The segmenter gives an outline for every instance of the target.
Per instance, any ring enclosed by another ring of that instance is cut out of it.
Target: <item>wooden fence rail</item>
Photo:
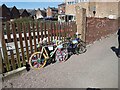
[[[50,44],[51,41],[57,39],[61,39],[63,41],[67,40],[64,38],[69,37],[73,37],[73,36],[77,30],[76,30],[77,28],[75,27],[77,27],[75,22],[60,23],[58,22],[30,22],[24,23],[26,22],[20,23],[11,22],[7,22],[2,25],[2,51],[1,49],[2,64],[3,70],[2,68],[2,73],[5,73],[16,69],[22,67],[26,64],[26,60],[29,60],[30,55],[34,52],[37,51],[37,45],[43,38],[47,38],[47,42]]]

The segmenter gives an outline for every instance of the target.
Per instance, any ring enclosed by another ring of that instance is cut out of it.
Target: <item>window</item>
[[[81,2],[81,0],[78,1]]]
[[[78,0],[75,0],[75,3],[78,3]]]
[[[72,2],[71,0],[71,5],[74,4],[73,0]]]
[[[60,8],[61,9],[62,9],[61,5]]]
[[[70,2],[67,3],[70,4]]]

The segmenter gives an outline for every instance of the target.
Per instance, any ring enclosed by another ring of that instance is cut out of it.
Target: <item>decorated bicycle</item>
[[[38,69],[42,68],[48,63],[52,63],[58,61],[58,62],[65,61],[66,61],[68,57],[68,53],[67,49],[63,47],[64,45],[63,46],[64,42],[63,44],[60,40],[55,40],[51,43],[53,44],[48,45],[47,43],[47,39],[45,37],[38,45],[39,51],[33,53],[30,58],[29,61],[30,66],[34,69]]]

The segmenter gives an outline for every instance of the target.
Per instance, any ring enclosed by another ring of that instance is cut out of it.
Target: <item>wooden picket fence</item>
[[[39,22],[35,21],[37,22],[21,22],[23,23],[7,22],[2,24],[2,46],[0,52],[0,56],[2,59],[2,73],[5,73],[16,69],[22,67],[26,65],[26,60],[29,60],[30,55],[34,52],[37,51],[37,46],[38,42],[44,38],[47,38],[48,43],[49,43],[53,40],[58,39],[62,39],[60,40],[65,41],[67,37],[73,37],[76,31],[77,31],[77,27],[75,22],[69,22],[63,23],[55,22],[49,21],[51,22]]]

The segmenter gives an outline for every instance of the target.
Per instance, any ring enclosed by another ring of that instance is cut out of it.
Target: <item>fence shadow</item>
[[[114,46],[110,48],[113,50],[111,51],[115,52],[115,53],[118,58],[118,48],[117,48]]]

